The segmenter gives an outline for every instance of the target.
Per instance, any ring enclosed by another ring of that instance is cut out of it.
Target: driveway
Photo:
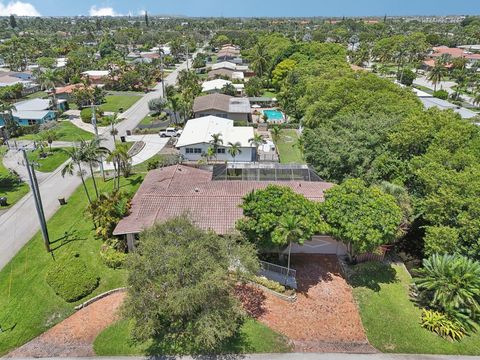
[[[341,352],[372,353],[377,351],[368,344],[362,323],[350,287],[341,274],[339,264],[336,256],[326,255],[292,255],[292,268],[297,270],[297,302],[290,303],[265,292],[262,307],[258,312],[258,319],[276,331],[285,335],[294,343],[295,351],[304,352]]]

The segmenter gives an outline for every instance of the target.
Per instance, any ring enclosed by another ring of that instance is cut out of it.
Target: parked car
[[[174,128],[166,128],[165,130],[161,130],[159,133],[160,137],[164,137],[162,138],[169,137],[177,137],[181,135],[182,131],[183,130],[177,130]]]

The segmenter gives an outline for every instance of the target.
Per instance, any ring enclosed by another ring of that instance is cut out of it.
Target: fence
[[[296,278],[296,270],[292,269],[288,269],[285,267],[271,263],[266,262],[264,261],[260,261],[260,265],[262,270],[273,272],[282,275],[282,276]]]
[[[357,263],[360,263],[372,261],[383,261],[387,252],[390,250],[391,246],[384,245],[386,246],[380,246],[377,251],[376,253],[365,253],[357,256],[356,259]]]

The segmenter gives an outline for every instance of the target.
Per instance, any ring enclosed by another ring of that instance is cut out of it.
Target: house
[[[90,70],[88,71],[82,72],[82,75],[87,78],[90,82],[92,84],[96,85],[100,85],[104,84],[108,77],[111,71],[107,70]]]
[[[135,240],[140,232],[158,223],[186,214],[190,217],[193,222],[202,229],[215,231],[218,235],[224,235],[235,229],[236,222],[244,216],[241,208],[242,198],[252,191],[263,189],[271,184],[285,186],[313,201],[321,202],[324,198],[324,192],[335,185],[321,181],[297,180],[274,181],[270,180],[261,181],[243,180],[226,180],[214,179],[211,171],[203,170],[181,165],[175,165],[149,172],[132,200],[130,214],[119,222],[114,231],[113,235],[126,237],[130,249],[134,248]],[[296,245],[292,246],[292,253],[308,253],[346,255],[346,249],[344,245],[328,236],[319,235],[314,237],[302,246]]]
[[[18,84],[22,84],[23,88],[22,95],[27,95],[35,92],[40,90],[39,85],[35,81],[33,75],[29,72],[20,72],[8,71],[0,72],[0,87],[10,86]]]
[[[227,80],[220,79],[217,79],[213,80],[207,81],[202,84],[202,92],[210,94],[214,93],[218,93],[226,86],[224,85],[232,84],[232,82]]]
[[[62,87],[59,87],[55,89],[56,98],[66,100],[70,100],[70,97],[74,90],[84,88],[84,84],[78,83],[80,84],[73,84]]]
[[[227,78],[233,80],[244,80],[244,73],[240,71],[233,71],[235,70],[221,68],[221,69],[212,70],[208,72],[208,79],[225,78]]]
[[[251,108],[248,98],[238,98],[222,94],[209,94],[211,95],[200,96],[195,99],[193,107],[194,117],[198,118],[212,115],[213,116],[224,118],[236,121],[251,121]]]
[[[448,110],[450,109],[461,116],[464,119],[470,119],[479,116],[479,114],[472,111],[468,109],[451,103],[445,100],[437,98],[432,95],[422,91],[414,88],[413,90],[423,104],[426,109],[430,108],[435,107],[441,110]]]
[[[12,113],[13,119],[21,126],[39,125],[56,119],[57,111],[62,111],[66,110],[67,104],[65,100],[58,100],[57,109],[54,109],[50,99],[38,99],[25,100],[14,104],[16,109]],[[0,114],[0,125],[5,125],[4,115]]]
[[[200,118],[192,119],[187,122],[177,142],[176,147],[184,159],[188,161],[198,161],[204,159],[207,152],[211,145],[212,135],[220,133],[222,142],[217,149],[215,160],[220,161],[249,162],[256,160],[256,148],[250,141],[254,136],[254,131],[253,127],[241,126],[234,126],[234,121],[229,119],[213,116],[207,116]],[[234,158],[229,154],[228,149],[230,148],[229,143],[240,143],[240,153]]]
[[[431,54],[427,55],[427,59],[423,62],[425,67],[429,68],[433,67],[438,59],[439,57],[447,55],[453,59],[458,58],[465,58],[467,61],[469,67],[480,61],[480,54],[473,53],[468,50],[460,48],[452,48],[445,46],[433,47]]]

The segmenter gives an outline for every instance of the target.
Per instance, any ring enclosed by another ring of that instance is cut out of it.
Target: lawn
[[[29,192],[30,189],[28,183],[23,182],[10,186],[6,186],[4,187],[0,185],[0,197],[7,197],[7,199],[9,206],[13,205]],[[9,174],[10,172],[3,164],[3,157],[6,151],[6,147],[2,146],[0,148],[0,177],[4,176]],[[1,320],[1,313],[0,315],[0,322]]]
[[[49,97],[45,91],[39,91],[34,93],[33,93],[26,96],[25,98],[28,99],[45,98]]]
[[[61,121],[57,123],[54,129],[57,131],[58,137],[57,141],[78,141],[79,139],[90,140],[94,139],[94,134],[81,129],[74,125],[68,121]],[[38,134],[28,134],[17,138],[14,140],[35,140]]]
[[[46,158],[40,157],[41,152],[39,149],[28,153],[28,157],[31,162],[38,164],[35,168],[41,172],[51,172],[58,168],[63,163],[68,160],[69,156],[64,150],[64,148],[52,148],[51,151],[48,147],[43,151],[48,154]]]
[[[265,90],[261,96],[261,97],[274,98],[278,95],[277,94],[273,89],[265,89]]]
[[[41,235],[37,233],[0,272],[0,323],[4,331],[0,335],[0,356],[32,339],[73,313],[76,305],[86,299],[74,303],[68,303],[56,295],[54,291],[46,284],[45,277],[47,271],[54,260],[52,256],[45,251]],[[87,202],[83,189],[80,185],[68,200],[67,205],[62,206],[48,222],[48,227],[55,259],[78,255],[101,279],[98,287],[88,298],[95,296],[108,290],[120,287],[125,284],[126,274],[125,270],[114,270],[105,266],[101,260],[99,252],[102,242],[94,236],[94,229],[91,221],[85,217],[84,212]],[[134,175],[127,179],[122,179],[122,190],[131,193],[135,192],[142,180],[142,175]],[[114,185],[112,181],[104,183],[99,180],[100,191],[110,191]],[[92,179],[88,179],[88,185],[93,195]]]
[[[107,95],[105,98],[105,102],[100,107],[101,110],[105,112],[120,112],[120,109],[124,109],[122,110],[125,111],[132,106],[136,102],[141,99],[141,96],[135,95]]]
[[[94,349],[97,356],[144,355],[167,355],[173,352],[182,352],[180,348],[173,349],[172,344],[160,343],[150,341],[143,343],[136,343],[132,341],[130,335],[132,326],[130,322],[126,320],[121,320],[104,330],[96,339],[94,343]],[[241,327],[239,335],[233,339],[220,350],[221,353],[268,353],[287,352],[291,350],[287,344],[285,338],[262,324],[252,319],[248,319]]]
[[[284,164],[292,163],[299,164],[304,164],[305,162],[302,155],[300,149],[296,146],[298,138],[297,130],[291,129],[282,130],[279,138],[276,144],[277,149],[280,158],[280,162]]]
[[[355,272],[350,281],[353,287],[353,292],[360,309],[361,316],[369,341],[374,347],[383,352],[408,353],[480,355],[480,335],[476,334],[466,338],[460,342],[453,342],[445,340],[422,328],[419,323],[421,311],[409,300],[409,286],[411,282],[410,276],[403,266],[397,265],[386,265],[379,263],[367,263],[355,266]]]

